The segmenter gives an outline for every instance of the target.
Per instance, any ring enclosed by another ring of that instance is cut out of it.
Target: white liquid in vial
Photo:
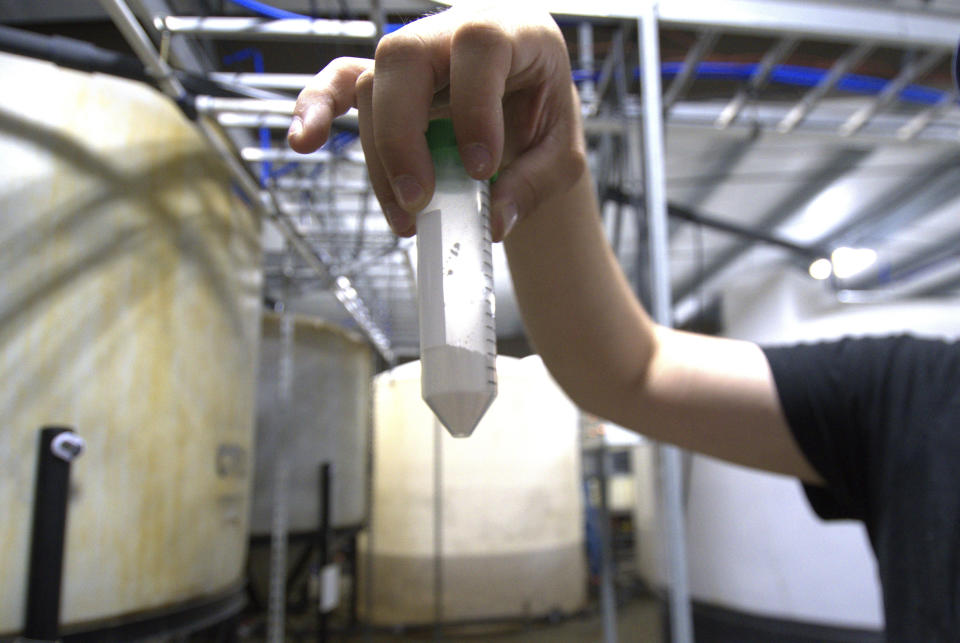
[[[437,185],[433,200],[417,218],[418,270],[418,288],[422,376],[422,397],[453,437],[466,437],[470,435],[496,396],[497,386],[495,362],[496,340],[493,313],[493,291],[487,186],[482,182],[470,179],[460,167],[458,176],[451,168],[437,168]]]
[[[436,346],[422,352],[422,391],[425,402],[454,437],[466,437],[471,434],[494,399],[496,388],[495,372],[490,373],[488,355],[453,346]]]

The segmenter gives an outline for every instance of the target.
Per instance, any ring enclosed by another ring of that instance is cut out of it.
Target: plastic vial
[[[427,132],[436,178],[433,199],[417,216],[418,292],[420,333],[422,397],[453,437],[467,437],[471,434],[497,394],[495,325],[488,182],[472,179],[462,165],[450,119],[431,121]]]

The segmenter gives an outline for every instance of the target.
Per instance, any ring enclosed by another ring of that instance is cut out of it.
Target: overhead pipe
[[[815,259],[829,256],[830,252],[823,247],[799,244],[788,240],[780,236],[699,213],[691,209],[675,204],[667,203],[667,215],[674,219],[697,225],[751,241],[765,244],[786,250],[804,259]],[[631,204],[636,202],[635,198],[614,187],[608,187],[601,194],[602,201],[612,201],[619,204]]]
[[[299,233],[289,219],[281,214],[275,195],[268,190],[264,192],[266,200],[262,200],[259,183],[239,159],[239,155],[226,135],[216,121],[202,114],[196,121],[201,132],[226,164],[231,175],[252,206],[272,220],[296,252],[324,279],[333,277],[334,294],[370,341],[388,363],[395,363],[396,359],[388,337],[375,323],[368,309],[347,277],[331,275],[326,261]],[[155,77],[163,92],[177,100],[186,101],[187,92],[165,61],[161,58],[147,35],[123,0],[100,0],[101,4],[151,75]]]
[[[875,48],[872,43],[862,43],[850,49],[834,64],[826,75],[800,101],[777,126],[777,131],[781,133],[788,133],[804,120],[817,103],[830,91]]]
[[[875,114],[888,105],[915,79],[923,76],[938,63],[946,57],[946,52],[938,49],[929,52],[920,59],[909,62],[897,77],[890,81],[877,96],[874,102],[865,106],[852,115],[848,121],[842,125],[839,131],[841,136],[849,136],[855,133],[865,126]]]
[[[306,40],[311,41],[327,40],[344,41],[374,42],[377,35],[377,28],[374,22],[363,20],[347,20],[313,19],[308,17],[276,19],[233,17],[160,16],[154,19],[154,26],[163,33],[197,36],[220,39]]]
[[[718,129],[725,129],[737,118],[749,99],[754,98],[768,81],[772,72],[780,62],[788,57],[800,42],[798,38],[784,38],[776,43],[763,57],[756,69],[745,85],[739,89],[732,100],[722,111],[715,124]]]

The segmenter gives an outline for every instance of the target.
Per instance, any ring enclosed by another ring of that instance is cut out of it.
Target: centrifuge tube
[[[417,270],[420,337],[422,398],[454,438],[470,436],[497,394],[495,325],[488,182],[472,179],[462,165],[450,119],[431,121],[427,132],[436,178],[433,199],[417,216]]]

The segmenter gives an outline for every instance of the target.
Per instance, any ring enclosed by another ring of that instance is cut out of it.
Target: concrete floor
[[[399,643],[405,641],[425,641],[515,643],[585,643],[600,642],[604,640],[602,620],[599,611],[594,609],[584,615],[567,618],[558,623],[513,624],[498,626],[477,626],[468,628],[446,629],[440,637],[433,629],[390,632],[381,630],[355,633],[349,636],[332,637],[332,640],[354,643]],[[618,608],[618,643],[658,643],[662,642],[660,606],[658,602],[648,597],[632,598]]]

